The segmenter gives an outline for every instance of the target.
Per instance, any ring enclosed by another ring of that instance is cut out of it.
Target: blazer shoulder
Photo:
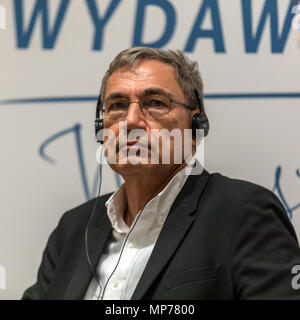
[[[213,196],[214,201],[221,203],[228,206],[232,208],[239,208],[243,207],[248,203],[256,203],[261,206],[270,205],[274,205],[287,215],[286,211],[282,203],[278,197],[274,192],[267,188],[258,184],[241,179],[237,179],[225,176],[219,173],[214,173],[210,175],[210,180],[208,186],[209,191],[209,195]]]
[[[232,219],[239,225],[238,229],[241,230],[241,222],[249,219],[253,222],[245,222],[244,225],[254,226],[253,219],[257,219],[261,221],[269,219],[273,221],[281,222],[294,238],[297,240],[297,237],[295,231],[282,202],[274,192],[258,184],[240,179],[236,179],[224,176],[219,173],[211,174],[210,185],[210,195],[214,202],[221,207],[226,208],[227,216],[231,213]],[[264,225],[270,225],[270,223],[265,223]]]
[[[258,193],[263,193],[268,196],[277,197],[273,192],[265,187],[255,183],[241,179],[232,178],[227,176],[225,176],[219,173],[212,173],[210,177],[210,187],[214,189],[214,191],[221,193],[225,196],[229,196],[232,200],[236,199],[237,200],[243,198],[247,198],[253,194]]]

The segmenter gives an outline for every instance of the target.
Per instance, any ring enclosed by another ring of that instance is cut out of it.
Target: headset
[[[102,286],[99,278],[96,271],[92,265],[89,253],[88,246],[88,229],[96,210],[100,193],[102,181],[102,161],[103,149],[102,147],[100,158],[100,180],[99,184],[98,195],[95,201],[92,213],[86,226],[84,239],[85,243],[85,250],[88,264],[93,276],[97,283],[99,287],[99,294],[97,300],[102,300],[108,283],[118,266],[124,249],[128,238],[135,226],[143,211],[145,207],[152,197],[161,186],[165,183],[169,176],[160,184],[152,194],[149,199],[139,213],[133,225],[130,229],[125,238],[122,245],[120,254],[116,264],[112,272],[105,283],[104,288]],[[208,118],[205,112],[203,100],[200,96],[199,91],[195,88],[195,95],[198,103],[199,113],[197,113],[193,116],[191,125],[193,134],[195,137],[197,129],[204,130],[204,136],[207,136],[209,131],[209,123]],[[96,141],[103,145],[104,141],[102,132],[104,128],[103,120],[100,116],[100,107],[102,106],[102,102],[101,95],[99,95],[96,108],[95,131]],[[177,166],[171,174],[171,175],[176,171]],[[193,110],[195,108],[190,108]]]
[[[197,129],[205,131],[204,132],[204,136],[205,138],[208,134],[209,130],[209,123],[207,115],[206,116],[203,100],[200,96],[199,91],[196,89],[194,90],[198,105],[199,113],[194,114],[193,118],[192,119],[191,125],[193,136],[196,136],[196,131]],[[100,116],[100,107],[102,106],[102,102],[101,95],[99,95],[97,102],[96,112],[95,127],[95,134],[97,142],[103,144],[104,142],[102,131],[104,128],[103,120]],[[195,109],[193,108],[189,108],[193,110]]]

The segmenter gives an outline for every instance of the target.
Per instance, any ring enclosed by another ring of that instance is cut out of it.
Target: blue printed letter
[[[69,0],[61,0],[60,6],[55,21],[54,27],[52,31],[53,32],[49,31],[49,27],[48,22],[49,18],[48,9],[48,0],[36,0],[34,8],[30,21],[29,26],[27,31],[24,30],[23,20],[24,14],[23,0],[14,0],[15,12],[16,25],[17,41],[17,48],[28,48],[32,33],[39,14],[43,15],[42,16],[42,25],[43,49],[53,49],[63,20],[68,6],[69,4]]]
[[[220,17],[218,3],[216,0],[204,0],[200,9],[192,30],[192,31],[188,40],[184,51],[189,52],[193,52],[197,38],[212,38],[214,42],[215,52],[220,53],[225,53],[225,48],[224,44]],[[204,30],[199,27],[203,22],[205,16],[208,9],[209,9],[211,14],[212,20],[213,30]]]
[[[106,12],[103,17],[99,17],[98,12],[97,6],[95,2],[95,0],[86,0],[91,15],[95,26],[95,35],[94,39],[93,50],[101,50],[102,48],[103,36],[103,31],[104,27],[108,21],[110,19],[116,8],[119,4],[121,0],[112,0]]]
[[[260,42],[261,37],[266,21],[268,15],[270,16],[271,38],[271,43],[272,53],[282,53],[284,49],[291,27],[293,16],[292,8],[295,3],[291,1],[286,15],[281,36],[279,35],[278,26],[278,15],[277,0],[266,0],[263,11],[260,18],[257,30],[255,36],[252,35],[252,15],[251,0],[241,0],[243,17],[244,27],[245,48],[247,53],[256,53]]]
[[[133,42],[133,46],[144,46],[156,48],[160,48],[164,46],[169,41],[173,34],[175,28],[176,18],[176,13],[173,7],[169,1],[165,0],[139,0],[138,2],[136,18],[134,37]],[[161,37],[157,40],[151,43],[145,43],[142,39],[143,35],[145,10],[148,5],[159,6],[164,12],[166,16],[166,24],[165,29]]]

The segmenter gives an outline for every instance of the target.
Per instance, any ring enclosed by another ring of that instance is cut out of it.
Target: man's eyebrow
[[[106,101],[119,98],[128,98],[128,97],[125,93],[119,92],[114,92],[112,93],[107,97],[103,100]]]
[[[172,95],[164,90],[160,88],[153,87],[145,89],[141,95],[143,96],[154,95],[161,95],[167,97],[171,99],[172,97]]]
[[[161,95],[167,97],[171,99],[172,97],[172,95],[164,90],[160,88],[154,87],[150,87],[141,92],[140,96],[157,95]],[[125,98],[128,99],[128,95],[122,92],[114,92],[112,93],[106,97],[104,101],[106,102],[113,99]]]
[[[115,99],[128,99],[128,97],[125,93],[121,92],[115,92],[111,93],[108,97],[105,98],[103,102],[104,104],[108,102],[107,101]]]

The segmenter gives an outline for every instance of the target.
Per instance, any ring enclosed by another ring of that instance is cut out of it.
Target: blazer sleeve
[[[23,295],[22,300],[41,300],[45,299],[45,295],[51,282],[56,266],[59,256],[59,249],[58,244],[62,242],[60,240],[61,228],[61,224],[60,222],[51,234],[49,238],[45,249],[43,253],[42,260],[41,264],[38,271],[37,280],[35,284],[31,287],[26,290]]]
[[[231,271],[237,299],[300,299],[300,290],[293,289],[292,280],[295,276],[292,272],[293,266],[300,265],[300,251],[296,235],[292,225],[281,203],[274,193],[262,187],[258,187],[249,194],[240,206],[241,209],[236,219],[232,236],[231,245],[231,260],[232,266]]]

